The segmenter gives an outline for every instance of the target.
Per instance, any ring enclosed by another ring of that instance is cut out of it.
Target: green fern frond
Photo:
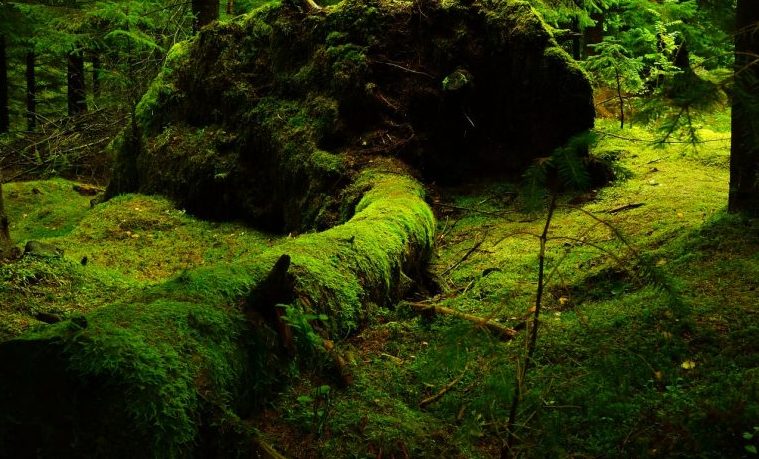
[[[568,187],[578,189],[584,189],[588,187],[590,183],[590,177],[587,169],[584,163],[575,150],[569,147],[564,147],[555,150],[553,156],[553,162],[558,172],[560,178],[563,184]]]
[[[597,139],[594,133],[590,132],[586,132],[572,137],[566,145],[555,150],[552,155],[552,164],[556,169],[561,180],[564,186],[577,189],[585,189],[589,187],[591,182],[589,172],[585,162],[583,159],[590,145],[594,143]]]
[[[521,195],[523,204],[526,210],[531,211],[542,210],[545,204],[547,196],[547,174],[548,168],[552,166],[552,158],[538,158],[524,173],[524,180]]]

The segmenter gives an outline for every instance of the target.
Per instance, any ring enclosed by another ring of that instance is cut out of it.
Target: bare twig
[[[431,396],[424,399],[419,403],[419,407],[424,408],[429,405],[439,400],[447,393],[452,389],[462,380],[466,373],[467,369],[465,368],[463,372],[456,378],[444,386],[436,393]]]
[[[606,213],[611,214],[613,214],[628,210],[635,209],[641,207],[645,205],[645,203],[631,203],[606,211]]]
[[[515,330],[493,321],[492,319],[473,315],[465,313],[449,308],[432,304],[420,303],[406,303],[417,312],[424,313],[428,312],[438,314],[448,315],[471,322],[477,325],[485,328],[494,334],[500,339],[506,341],[513,339],[519,333]]]

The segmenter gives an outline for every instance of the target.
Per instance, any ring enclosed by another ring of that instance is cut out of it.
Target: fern
[[[526,210],[531,212],[543,209],[547,198],[547,173],[551,163],[551,158],[538,158],[533,165],[528,168],[523,175],[524,179],[521,195],[523,204]]]
[[[590,175],[583,158],[589,146],[597,141],[594,133],[587,132],[573,137],[565,146],[556,149],[553,154],[551,163],[556,169],[563,185],[568,188],[579,189],[587,189],[590,185]]]

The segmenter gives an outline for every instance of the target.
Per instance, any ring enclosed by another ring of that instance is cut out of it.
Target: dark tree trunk
[[[581,39],[582,35],[580,31],[579,21],[576,17],[572,21],[572,55],[575,60],[580,60],[582,56],[580,55],[582,54]]]
[[[745,212],[759,216],[759,111],[757,107],[759,90],[759,65],[756,61],[759,57],[759,0],[738,0],[736,16],[735,63],[735,86],[732,105],[732,139],[730,165],[729,212]]]
[[[5,36],[0,33],[0,133],[8,132],[9,126],[8,88],[7,59],[5,44]]]
[[[36,127],[36,96],[37,92],[36,83],[36,75],[35,70],[36,56],[35,52],[32,50],[26,54],[26,83],[27,87],[26,102],[27,130],[30,131],[34,131]]]
[[[84,60],[81,51],[73,51],[68,54],[68,75],[67,79],[68,85],[68,112],[69,116],[74,116],[87,111],[86,92],[84,65]]]
[[[192,12],[195,18],[193,25],[193,29],[196,33],[198,31],[203,27],[218,19],[219,15],[219,0],[192,0]]]
[[[594,26],[585,28],[583,32],[585,57],[595,55],[596,51],[591,45],[597,44],[602,42],[604,37],[604,25],[605,17],[603,13],[593,13],[590,18],[597,22]]]
[[[100,79],[100,73],[102,68],[102,64],[99,56],[97,53],[93,53],[92,58],[92,91],[93,97],[96,101],[100,95],[101,84]]]
[[[678,46],[674,54],[673,63],[676,67],[685,72],[692,72],[692,67],[691,69],[689,50],[686,41],[682,40],[678,44]]]
[[[234,9],[235,1],[233,0],[227,0],[226,5],[226,12],[228,15],[232,15],[234,13]]]
[[[4,209],[4,203],[2,189],[2,180],[0,176],[0,261],[11,256],[13,251],[13,247],[11,241],[9,231],[9,222]]]

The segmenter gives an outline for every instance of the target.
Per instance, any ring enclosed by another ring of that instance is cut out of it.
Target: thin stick
[[[448,315],[472,322],[487,329],[494,334],[501,340],[506,341],[513,339],[518,333],[518,331],[493,321],[492,319],[473,315],[465,313],[449,308],[432,304],[420,303],[406,303],[419,313],[426,312]]]
[[[458,261],[445,270],[441,275],[441,278],[450,272],[455,269],[465,261],[484,243],[485,239],[483,239],[474,244],[472,248],[470,248],[468,252]]]
[[[544,286],[544,274],[546,245],[551,222],[556,208],[557,195],[554,193],[551,198],[544,228],[540,238],[539,264],[538,271],[538,282],[533,319],[529,337],[529,342],[526,356],[522,368],[517,373],[509,418],[507,425],[507,439],[501,451],[501,458],[505,459],[514,457],[513,451],[514,435],[514,428],[520,399],[521,399],[521,388],[524,383],[531,363],[533,358],[537,342],[539,322],[539,317],[541,309]]]
[[[429,397],[422,400],[419,404],[419,408],[424,408],[429,405],[439,400],[454,387],[462,380],[466,373],[467,369],[465,368],[464,372],[455,379],[441,388],[438,392]]]

